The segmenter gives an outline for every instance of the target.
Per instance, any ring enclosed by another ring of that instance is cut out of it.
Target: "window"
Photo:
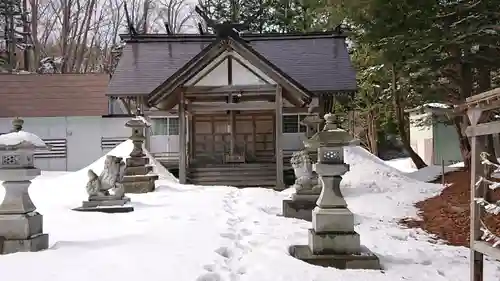
[[[283,115],[283,133],[299,133],[306,132],[306,126],[300,124],[300,120],[301,121],[308,115],[295,114],[293,115]]]
[[[152,127],[152,135],[179,135],[179,121],[178,117],[165,117],[161,118],[153,118],[151,119]]]
[[[168,135],[179,135],[179,118],[177,117],[172,117],[167,119],[170,121],[168,122]]]
[[[168,118],[153,118],[151,119],[152,127],[152,135],[167,135],[168,123]]]

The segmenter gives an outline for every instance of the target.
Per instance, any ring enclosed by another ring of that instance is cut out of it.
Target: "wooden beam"
[[[483,241],[474,241],[473,244],[473,249],[476,251],[495,259],[499,261],[500,261],[500,249],[498,248],[493,247],[490,243]]]
[[[284,190],[285,188],[283,173],[284,167],[283,159],[282,138],[283,133],[282,128],[283,102],[282,89],[279,85],[276,89],[275,115],[275,144],[276,166],[276,190]]]
[[[210,104],[192,104],[188,105],[187,109],[191,112],[218,112],[232,110],[244,111],[247,110],[273,110],[275,107],[273,103],[265,102],[246,102],[244,103],[222,103],[214,104],[216,103]]]
[[[186,132],[187,134],[186,125],[185,99],[181,91],[181,96],[179,104],[179,183],[186,184],[187,155],[186,154]]]
[[[240,92],[236,91],[232,92],[200,92],[202,93],[195,92],[186,94],[185,97],[190,99],[191,98],[209,98],[207,97],[215,98],[219,97],[221,98],[225,98],[229,96],[231,94],[236,94],[240,95],[241,98],[250,97],[259,97],[268,98],[273,97],[274,99],[275,94],[273,89],[273,91],[265,92]]]
[[[470,103],[479,101],[483,101],[488,99],[495,98],[499,99],[500,97],[500,87],[496,88],[482,93],[480,94],[474,95],[470,97],[466,98],[466,103]]]
[[[276,90],[276,85],[270,85],[266,84],[264,85],[241,85],[219,86],[189,86],[184,88],[184,93],[188,94],[198,93],[196,94],[204,93],[237,93],[246,92],[263,93],[268,92],[274,93]]]
[[[481,136],[500,133],[500,121],[494,121],[492,122],[485,123],[474,125],[468,126],[466,129],[466,135],[469,137],[477,136]]]

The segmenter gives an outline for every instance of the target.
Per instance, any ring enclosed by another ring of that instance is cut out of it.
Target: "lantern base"
[[[33,237],[43,232],[43,216],[37,212],[33,212],[26,214],[16,214],[0,215],[0,236],[6,239],[19,240],[27,239],[29,237]]]
[[[316,206],[317,196],[315,201],[314,198],[301,199],[299,196],[294,199],[287,199],[283,200],[283,217],[302,219],[311,222],[312,220],[312,211]]]
[[[20,252],[35,252],[44,250],[48,249],[49,241],[49,234],[38,234],[33,236],[28,239],[18,240],[7,240],[0,236],[0,254],[4,255],[9,254]]]
[[[362,246],[361,253],[355,254],[332,254],[318,255],[313,253],[308,245],[294,245],[289,248],[290,255],[307,263],[319,266],[328,267],[334,267],[340,269],[366,269],[381,270],[382,268],[379,260],[377,256],[367,248]]]
[[[125,189],[125,193],[144,193],[153,192],[155,189],[155,182],[160,177],[157,175],[129,175],[124,176],[121,183],[122,183]]]

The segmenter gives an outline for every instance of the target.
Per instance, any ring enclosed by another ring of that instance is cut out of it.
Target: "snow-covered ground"
[[[313,266],[295,259],[287,254],[288,245],[307,243],[307,229],[311,227],[310,222],[280,217],[282,200],[290,194],[291,190],[280,192],[257,188],[241,189],[219,186],[179,185],[166,170],[156,171],[162,174],[158,190],[148,194],[130,195],[135,209],[133,213],[119,214],[85,213],[70,211],[85,199],[86,169],[78,172],[61,174],[45,173],[34,181],[30,191],[33,200],[44,217],[44,231],[50,234],[50,250],[34,253],[22,253],[0,256],[0,279],[7,281],[111,281],[163,280],[196,281],[313,281],[350,280],[373,281],[380,280],[451,281],[468,280],[468,248],[450,246],[434,241],[421,230],[403,228],[396,223],[401,217],[417,215],[412,204],[435,194],[442,190],[440,185],[425,183],[412,179],[360,148],[353,147],[346,150],[346,159],[352,170],[344,177],[343,191],[350,208],[356,215],[356,229],[361,235],[362,242],[379,256],[384,267],[383,271],[341,270]],[[500,264],[487,261],[485,280],[500,280]],[[117,156],[127,155],[131,149],[130,143],[125,142],[110,153]],[[98,168],[103,165],[101,159],[90,167]]]
[[[443,173],[443,167],[439,165],[432,165],[419,169],[416,168],[412,160],[408,157],[409,158],[399,158],[385,161],[386,164],[392,167],[397,169],[402,172],[407,176],[414,179],[425,182],[430,182],[435,180],[440,177]],[[444,167],[444,173],[446,173],[458,170],[463,167],[463,163],[460,164],[456,164]]]

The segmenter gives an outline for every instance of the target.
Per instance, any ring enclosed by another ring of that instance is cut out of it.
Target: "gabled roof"
[[[109,79],[109,75],[104,74],[0,74],[0,117],[53,117],[76,116],[100,116],[108,114],[108,99],[105,94]]]
[[[214,41],[181,68],[157,88],[150,93],[148,101],[152,104],[156,104],[159,100],[175,91],[179,87],[184,84],[187,80],[206,67],[212,61],[226,50],[234,50],[240,55],[251,62],[256,63],[260,65],[259,69],[268,75],[272,79],[279,82],[279,84],[287,89],[287,94],[296,97],[291,100],[300,107],[311,102],[312,98],[312,94],[303,86],[270,62],[251,47],[245,41],[238,37],[230,36],[224,39],[220,38]]]
[[[352,92],[356,90],[356,76],[347,51],[344,36],[333,35],[329,33],[303,34],[241,35],[256,52],[310,92],[316,93],[321,92],[329,93],[342,92]],[[128,38],[121,58],[108,88],[107,95],[116,96],[123,96],[148,95],[202,51],[206,47],[217,39],[214,35],[140,35],[132,39]]]

